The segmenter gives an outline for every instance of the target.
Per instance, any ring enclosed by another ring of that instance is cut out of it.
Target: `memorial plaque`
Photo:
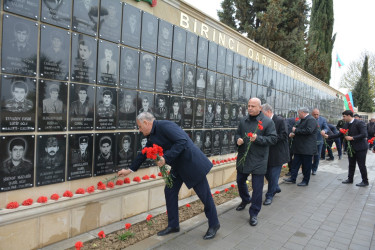
[[[120,86],[125,88],[136,89],[137,89],[138,85],[138,80],[139,58],[139,52],[136,50],[125,47],[121,47],[121,54],[120,75]]]
[[[71,68],[71,80],[74,81],[86,83],[96,83],[96,76],[97,40],[94,38],[80,34],[74,33],[72,37],[72,45]]]
[[[35,140],[33,135],[19,135],[17,136],[4,136],[0,137],[0,148],[2,149],[2,153],[0,155],[0,192],[4,192],[14,190],[32,187],[34,182],[34,144]]]
[[[65,30],[52,27],[53,26],[42,25],[41,32],[40,52],[39,69],[40,76],[43,78],[61,80],[69,80],[69,53],[66,52],[70,50],[70,32]]]
[[[157,40],[158,34],[158,18],[146,12],[143,12],[142,18],[141,41],[141,49],[151,53],[156,53],[157,49],[157,44],[158,38]]]
[[[35,131],[35,116],[36,94],[36,80],[31,78],[17,77],[12,77],[5,75],[2,76],[1,87],[1,132],[16,132]]]
[[[170,99],[168,95],[164,95],[158,94],[155,98],[155,110],[154,115],[157,120],[164,120],[168,119],[169,115]]]
[[[118,152],[117,158],[116,169],[118,171],[122,169],[128,169],[131,165],[134,159],[135,155],[135,144],[136,146],[135,133],[133,132],[127,132],[125,133],[117,133],[117,151],[115,152]]]
[[[99,42],[98,61],[98,69],[97,74],[98,74],[97,78],[99,84],[108,85],[117,85],[118,81],[119,54],[119,46],[113,43],[107,42],[102,40]]]
[[[99,10],[99,0],[91,0],[87,1],[74,1],[73,12],[72,25],[72,29],[75,31],[81,32],[89,35],[96,36],[97,32],[99,17],[106,15],[108,15],[108,10]]]
[[[246,102],[249,100],[246,97],[246,82],[244,80],[240,79],[239,82],[239,101],[242,102]]]
[[[231,50],[227,49],[226,54],[226,61],[225,70],[225,74],[232,76],[233,70],[233,54],[234,54]]]
[[[160,57],[158,57],[157,60],[156,80],[155,92],[167,93],[169,93],[170,88],[171,84],[171,60]]]
[[[66,28],[70,28],[71,21],[71,17],[72,1],[68,0],[62,0],[58,1],[52,0],[42,0],[42,4],[41,21],[58,26]]]
[[[174,26],[173,43],[172,59],[177,60],[183,62],[185,61],[185,57],[186,37],[186,31],[183,29],[177,26]]]
[[[266,88],[263,86],[258,85],[257,92],[257,99],[258,97],[261,101],[261,103],[266,103]]]
[[[139,109],[137,115],[143,112],[148,112],[154,114],[154,94],[146,92],[138,92],[137,105],[137,109]]]
[[[195,81],[196,67],[186,64],[185,65],[185,77],[183,93],[186,96],[194,97],[196,92],[195,89]]]
[[[38,118],[38,131],[66,131],[67,121],[67,82],[59,82],[39,80],[39,95]]]
[[[215,42],[209,41],[209,45],[208,62],[208,69],[211,70],[216,71],[217,66],[218,50],[218,46]]]
[[[66,139],[66,135],[40,135],[37,137],[36,162],[36,186],[40,186],[64,182],[65,180],[65,171]]]
[[[221,130],[220,136],[221,142],[221,147],[220,154],[222,155],[229,154],[229,131],[227,130]]]
[[[241,55],[241,69],[239,75],[240,78],[242,79],[246,79],[247,63],[247,59],[246,57]]]
[[[147,144],[147,137],[144,137],[144,135],[140,133],[137,133],[136,136],[137,146],[136,144],[137,152],[136,156],[140,154],[142,154],[142,150]],[[147,159],[141,164],[140,168],[147,168],[151,166],[154,166],[155,164],[154,160],[150,159]]]
[[[119,97],[118,104],[119,102],[118,119],[118,128],[121,129],[135,129],[136,127],[136,103],[137,92],[134,90],[120,89]]]
[[[207,68],[208,58],[208,40],[202,37],[199,37],[198,40],[198,46],[197,61],[197,65],[200,67]]]
[[[204,100],[196,99],[194,99],[195,106],[194,121],[194,128],[203,128],[204,120]]]
[[[269,67],[265,66],[263,68],[263,81],[261,85],[265,86],[266,87],[267,87],[270,79],[270,73],[271,69]]]
[[[220,132],[222,131],[218,130],[214,130],[213,133],[213,140],[212,155],[220,155],[221,147],[221,143]]]
[[[15,0],[4,0],[4,9],[5,11],[28,17],[34,19],[39,19],[39,1],[35,1]]]
[[[212,155],[212,131],[210,130],[204,130],[203,133],[204,140],[203,147],[203,153],[208,157]]]
[[[92,156],[93,148],[93,134],[70,134],[68,137],[68,154],[67,177],[67,181],[91,177],[92,175],[92,162],[93,154]]]
[[[207,74],[207,79],[206,94],[206,98],[213,99],[215,98],[216,84],[216,73],[212,71],[208,71]]]
[[[240,61],[241,59],[239,54],[238,53],[234,53],[233,62],[233,77],[239,78],[239,77],[241,70],[241,61]]]
[[[232,99],[232,78],[233,77],[225,75],[227,76],[224,77],[225,84],[224,82],[224,96],[223,96],[225,101],[231,101]]]
[[[104,133],[102,134],[96,134],[95,139],[95,152],[94,157],[95,161],[94,166],[94,176],[97,176],[109,174],[116,172],[116,165],[115,167],[116,161],[116,133]]]
[[[203,131],[199,130],[198,131],[194,131],[193,134],[193,142],[203,153]]]
[[[231,119],[230,121],[230,113],[231,107],[230,103],[226,103],[221,107],[224,107],[224,113],[222,117],[222,124],[224,128],[227,128],[231,126],[230,123]]]
[[[197,56],[197,52],[198,36],[193,33],[189,32],[187,32],[186,47],[186,62],[190,64],[196,65]]]
[[[272,78],[274,83],[274,87],[276,90],[280,90],[281,85],[283,84],[285,75],[280,73],[275,70],[274,69]]]
[[[96,100],[96,106],[95,125],[96,129],[101,130],[107,130],[116,129],[117,104],[117,89],[115,88],[101,87],[97,87]]]
[[[235,153],[237,151],[236,148],[236,143],[235,138],[236,130],[229,130],[229,153]]]
[[[160,55],[166,57],[171,58],[172,50],[172,41],[173,29],[173,25],[163,20],[159,20],[159,24],[158,43],[158,55]]]
[[[215,98],[219,100],[223,100],[224,98],[224,75],[218,73],[217,75],[216,84],[216,89]]]
[[[235,78],[233,78],[233,82],[232,95],[232,101],[238,101],[239,99],[239,79]]]
[[[207,128],[211,128],[213,127],[214,117],[215,114],[214,113],[213,107],[214,105],[213,101],[210,100],[206,100],[206,106],[205,119],[205,123],[204,127]]]
[[[254,83],[251,83],[252,87],[251,88],[251,97],[250,95],[251,98],[256,97],[258,85]]]
[[[70,87],[69,115],[70,113],[69,120],[69,130],[94,130],[94,116],[95,94],[95,87],[86,85],[78,84],[71,84]]]
[[[270,83],[269,81],[269,86],[267,86],[266,91],[266,102],[272,106],[274,106],[275,93],[275,89],[271,87],[273,86],[272,80],[272,78]]]
[[[176,123],[179,126],[183,125],[182,124],[182,101],[181,97],[180,97],[175,96],[171,97],[170,105],[169,120]]]
[[[257,81],[258,85],[263,85],[263,80],[264,66],[261,64],[259,64],[258,71],[258,76]]]
[[[219,45],[218,48],[217,65],[217,72],[221,73],[225,73],[226,59],[226,48],[222,46]]]
[[[101,0],[100,7],[100,13],[103,13],[100,17],[99,37],[116,43],[120,42],[121,34],[121,25],[122,9],[122,5],[121,1],[107,0]]]
[[[255,69],[253,65],[253,61],[252,60],[248,58],[247,61],[247,65],[245,75],[246,73],[246,80],[251,82],[255,83],[254,79],[255,75],[256,74]]]
[[[239,122],[246,114],[246,109],[247,111],[246,106],[248,106],[244,104],[240,104],[238,105],[238,109],[237,118]]]
[[[141,90],[154,91],[155,83],[156,58],[154,55],[147,53],[141,52],[140,56],[140,60],[139,81],[139,89]]]
[[[183,104],[183,110],[182,115],[183,121],[182,128],[187,129],[188,129],[192,128],[193,124],[193,120],[194,100],[191,98],[182,98]]]
[[[206,69],[198,68],[197,69],[197,74],[196,72],[197,77],[196,84],[196,97],[201,98],[205,98],[206,88],[206,83],[207,71]]]
[[[182,63],[176,61],[172,61],[171,80],[171,86],[170,93],[180,95],[182,94],[182,88],[184,80],[184,67]]]
[[[253,84],[247,81],[245,81],[245,95],[246,101],[247,103],[250,97],[251,99],[252,95],[252,86]]]
[[[231,107],[230,126],[233,127],[237,127],[238,125],[238,117],[237,113],[238,115],[237,108],[238,108],[237,104],[232,104]]]
[[[259,67],[259,63],[254,61],[253,60],[252,73],[252,78],[251,82],[253,83],[257,83],[258,81]]]
[[[136,48],[140,48],[141,26],[141,18],[142,14],[141,10],[129,4],[125,3],[124,2],[123,9],[123,15],[122,34],[122,38],[121,40],[123,44]]]
[[[223,103],[221,102],[218,102],[214,103],[214,109],[215,107],[214,114],[213,127],[218,128],[224,127],[223,126],[223,116],[222,112],[223,108]]]
[[[9,73],[30,76],[36,76],[37,45],[38,35],[38,27],[36,23],[25,19],[6,14],[3,17],[2,51],[1,60],[2,58],[2,66],[1,68],[3,73]]]

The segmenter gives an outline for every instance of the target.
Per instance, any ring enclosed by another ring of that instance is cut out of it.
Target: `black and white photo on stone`
[[[69,134],[68,137],[68,148],[67,153],[68,151],[67,174],[67,181],[91,177],[92,175],[93,142],[94,134]]]
[[[68,126],[70,130],[92,130],[94,127],[94,109],[95,101],[96,87],[88,85],[78,84],[70,83],[69,120],[69,124]]]

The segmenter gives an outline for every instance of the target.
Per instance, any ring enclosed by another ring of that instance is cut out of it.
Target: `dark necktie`
[[[107,75],[109,72],[109,61],[107,61],[106,70],[107,68]]]

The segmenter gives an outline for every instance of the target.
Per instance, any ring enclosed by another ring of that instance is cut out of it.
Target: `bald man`
[[[238,147],[237,170],[237,181],[239,193],[242,201],[236,209],[238,211],[243,210],[247,204],[252,203],[249,210],[250,218],[249,222],[251,226],[256,226],[258,222],[257,216],[261,208],[262,202],[262,194],[264,183],[264,179],[267,169],[267,165],[270,145],[276,144],[277,140],[277,135],[274,123],[273,121],[262,113],[261,101],[257,98],[251,98],[248,102],[248,114],[240,120],[236,134],[236,139]],[[250,173],[252,177],[253,198],[250,197],[246,181]],[[251,139],[247,136],[249,132],[254,133]],[[257,129],[259,123],[262,125],[263,129]],[[251,147],[246,155],[246,152],[251,141]],[[244,161],[240,161],[244,157],[246,157]]]

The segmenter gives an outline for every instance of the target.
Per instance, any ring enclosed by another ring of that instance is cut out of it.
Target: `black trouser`
[[[348,178],[348,179],[352,181],[353,180],[356,166],[356,163],[358,163],[359,168],[362,178],[363,182],[368,182],[366,164],[365,166],[367,152],[367,148],[366,150],[358,151],[357,150],[354,154],[353,152],[353,157],[348,156],[349,163]]]

